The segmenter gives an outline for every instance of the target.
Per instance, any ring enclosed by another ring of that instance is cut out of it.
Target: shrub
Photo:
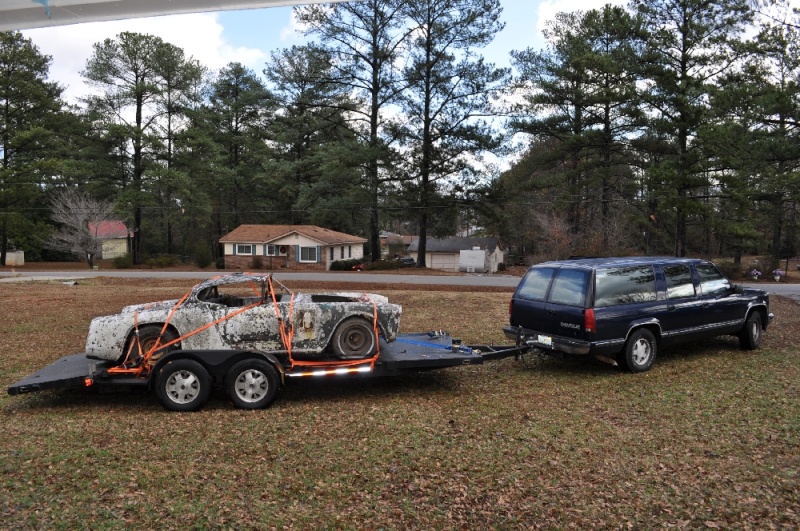
[[[112,260],[112,264],[113,268],[118,269],[129,269],[133,267],[133,258],[131,254],[126,254],[122,256],[116,257]]]
[[[221,269],[219,270],[225,269],[225,261],[223,256],[219,256],[216,260],[215,264],[217,269]]]
[[[745,267],[741,264],[736,264],[731,261],[720,261],[722,262],[715,263],[720,271],[728,278],[732,280],[738,280],[743,278],[745,273]]]
[[[263,268],[263,262],[261,256],[252,256],[251,264],[251,268],[254,270],[259,270]]]
[[[354,266],[363,262],[363,259],[349,259],[347,260],[338,260],[331,263],[330,270],[335,271],[350,271]]]
[[[155,259],[155,265],[158,267],[172,267],[179,264],[180,260],[179,256],[175,255],[168,254],[166,255],[161,255]]]

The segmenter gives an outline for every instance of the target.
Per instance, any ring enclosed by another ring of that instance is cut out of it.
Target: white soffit
[[[92,22],[211,11],[251,9],[304,4],[323,3],[319,0],[127,0],[0,0],[0,31],[7,31]]]

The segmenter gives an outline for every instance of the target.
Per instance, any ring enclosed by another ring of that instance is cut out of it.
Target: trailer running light
[[[309,371],[298,373],[288,373],[287,376],[292,377],[315,377],[337,375],[342,375],[358,373],[368,373],[372,372],[372,368],[368,365],[363,367],[351,368],[341,368],[322,370]]]

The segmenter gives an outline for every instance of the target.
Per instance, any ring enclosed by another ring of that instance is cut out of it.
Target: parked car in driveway
[[[380,336],[390,343],[397,336],[402,308],[381,295],[360,293],[293,293],[283,287],[268,274],[231,274],[209,279],[194,286],[184,299],[133,305],[123,308],[120,313],[95,318],[91,322],[86,344],[86,356],[96,359],[135,363],[136,359],[154,348],[195,350],[235,349],[266,351],[286,351],[287,336],[295,357],[309,359],[365,359],[375,354]]]
[[[699,259],[644,257],[594,258],[547,262],[532,266],[520,282],[510,302],[510,324],[503,329],[506,337],[519,339],[546,352],[582,356],[589,355],[612,360],[632,372],[641,372],[652,368],[659,346],[723,335],[736,335],[743,349],[756,349],[773,316],[769,307],[769,296],[765,291],[733,285],[711,262]]]

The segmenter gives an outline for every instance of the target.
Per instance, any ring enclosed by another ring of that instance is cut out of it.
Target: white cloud
[[[629,2],[626,0],[541,0],[538,5],[536,27],[536,39],[544,45],[544,40],[541,32],[546,28],[548,22],[553,20],[558,12],[563,12],[588,11],[594,9],[600,9],[607,4],[624,6]],[[536,49],[542,46],[535,46]]]
[[[154,35],[183,49],[186,55],[198,60],[201,64],[213,70],[218,69],[232,61],[238,61],[255,70],[259,70],[266,58],[266,52],[255,48],[235,47],[225,40],[222,27],[216,13],[203,13],[106,22],[101,22],[27,30],[23,32],[44,54],[52,56],[53,60],[50,71],[50,77],[66,87],[65,96],[69,101],[75,102],[79,96],[86,94],[87,90],[80,74],[92,52],[92,45],[108,38],[114,38],[120,33],[126,31]]]
[[[299,32],[303,30],[305,26],[297,18],[293,10],[291,13],[289,24],[281,30],[280,37],[282,43],[289,44],[300,40]]]

